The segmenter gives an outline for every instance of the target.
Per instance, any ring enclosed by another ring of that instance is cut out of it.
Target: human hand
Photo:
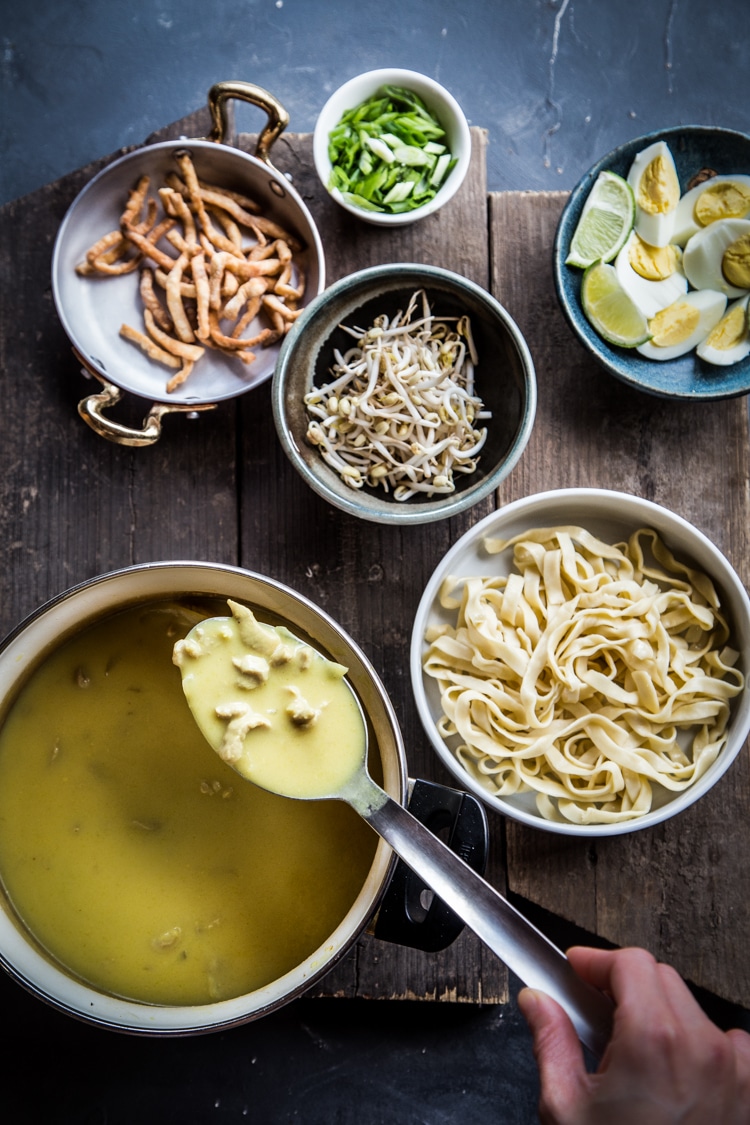
[[[616,1006],[611,1039],[595,1075],[586,1073],[582,1048],[572,1024],[563,1009],[545,993],[526,988],[519,995],[519,1006],[531,1028],[541,1084],[540,1117],[543,1125],[746,1125],[750,1122],[750,1035],[738,1029],[724,1033],[706,1016],[674,968],[658,962],[645,950],[634,948],[608,951],[577,947],[568,951],[568,960],[581,977],[612,996]]]

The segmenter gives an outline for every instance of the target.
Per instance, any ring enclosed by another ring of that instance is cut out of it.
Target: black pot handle
[[[464,921],[429,889],[425,883],[402,861],[398,860],[393,875],[378,912],[372,932],[379,939],[429,952],[437,952],[449,946],[464,929]],[[452,850],[482,876],[485,870],[488,856],[489,836],[486,813],[480,802],[470,794],[418,778],[414,783],[408,805],[409,811],[436,835],[440,835]]]

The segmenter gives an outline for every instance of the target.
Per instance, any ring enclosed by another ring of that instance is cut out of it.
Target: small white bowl
[[[418,95],[437,118],[445,131],[449,150],[456,159],[456,163],[436,195],[427,203],[409,212],[394,214],[367,211],[346,201],[336,188],[330,194],[342,208],[364,221],[378,226],[393,227],[408,225],[435,212],[451,199],[463,182],[469,167],[471,152],[471,138],[468,123],[457,101],[446,89],[433,79],[414,71],[395,68],[385,68],[364,73],[349,80],[328,99],[318,117],[313,136],[313,158],[318,175],[327,192],[332,166],[328,154],[328,140],[330,132],[339,122],[345,111],[356,107],[372,96],[384,85],[393,85],[405,88]]]
[[[730,645],[740,652],[738,666],[747,678],[750,674],[750,599],[740,579],[719,549],[700,531],[678,515],[654,503],[629,494],[605,490],[577,488],[535,494],[512,503],[482,519],[456,542],[439,564],[428,583],[417,610],[411,643],[410,666],[413,690],[421,722],[439,758],[460,783],[497,812],[522,823],[555,833],[583,837],[614,836],[653,826],[686,809],[708,791],[728,769],[740,751],[750,730],[750,692],[746,688],[732,701],[727,744],[707,770],[693,785],[675,794],[655,785],[651,811],[631,821],[581,826],[565,821],[548,821],[538,813],[532,791],[501,798],[470,774],[455,756],[453,744],[443,739],[436,724],[442,713],[437,682],[423,672],[422,660],[426,650],[425,633],[429,627],[455,623],[455,613],[444,610],[439,603],[440,587],[445,578],[507,573],[512,567],[511,551],[489,556],[483,545],[486,537],[509,538],[534,527],[581,526],[610,544],[621,542],[640,527],[654,528],[675,556],[707,574],[714,583],[730,625]]]

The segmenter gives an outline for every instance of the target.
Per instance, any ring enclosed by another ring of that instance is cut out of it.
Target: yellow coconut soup
[[[245,778],[270,791],[294,798],[317,799],[343,791],[364,766],[367,746],[365,722],[346,679],[347,668],[332,661],[285,628],[258,621],[250,608],[229,600],[231,615],[202,621],[174,646],[173,660],[180,669],[186,700],[200,729],[221,758]]]
[[[221,603],[196,609],[173,603],[154,603],[101,619],[49,655],[21,690],[0,731],[0,873],[7,895],[22,922],[53,958],[99,989],[143,1002],[172,1005],[202,1004],[241,995],[274,980],[303,961],[333,932],[360,892],[374,855],[377,838],[349,807],[339,802],[297,802],[274,796],[244,781],[211,750],[187,707],[172,655],[174,643]]]

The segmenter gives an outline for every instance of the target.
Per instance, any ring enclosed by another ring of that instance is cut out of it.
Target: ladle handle
[[[369,800],[361,801],[362,789],[351,803],[373,828],[443,901],[454,910],[481,939],[525,984],[546,992],[562,1006],[572,1021],[580,1040],[598,1059],[602,1055],[611,1034],[613,1005],[607,996],[577,976],[564,954],[488,883],[405,809],[368,778],[371,787]]]

